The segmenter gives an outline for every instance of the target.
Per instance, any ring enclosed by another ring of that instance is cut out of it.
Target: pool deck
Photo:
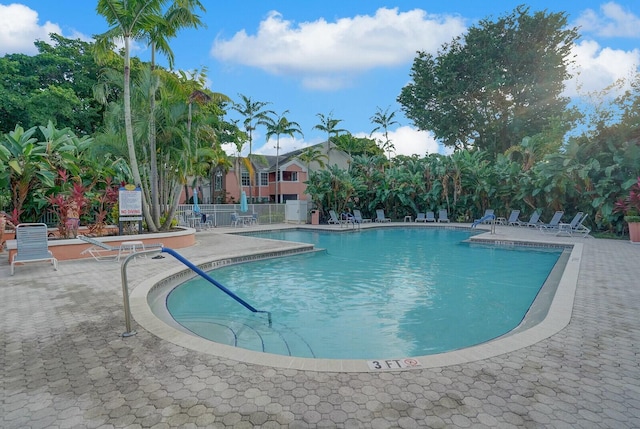
[[[137,336],[121,338],[125,329],[119,263],[89,260],[61,261],[57,272],[47,263],[19,266],[11,277],[6,252],[0,254],[0,428],[193,427],[236,428],[410,428],[467,427],[640,428],[640,246],[624,241],[544,235],[533,229],[498,226],[494,235],[486,235],[487,239],[581,244],[582,250],[570,323],[545,340],[504,352],[497,347],[495,356],[396,372],[326,372],[264,366],[204,353],[159,338],[133,321]],[[256,226],[244,228],[221,228],[196,233],[196,245],[179,251],[192,261],[202,260],[203,255],[224,257],[286,248],[288,244],[223,234],[230,231],[253,231],[264,227]],[[179,262],[167,257],[161,260],[141,259],[130,264],[128,274],[132,290],[160,272],[176,270]],[[322,227],[339,231],[336,226]]]

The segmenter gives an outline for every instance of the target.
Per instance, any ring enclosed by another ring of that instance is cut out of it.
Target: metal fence
[[[248,208],[247,212],[241,212],[240,208],[240,204],[198,204],[201,213],[206,214],[208,219],[211,219],[213,226],[228,226],[232,225],[231,216],[234,213],[238,215],[249,215],[256,214],[258,223],[264,225],[281,223],[285,222],[285,204],[248,204]],[[189,218],[194,214],[194,205],[190,204],[182,204],[178,206],[175,216],[180,225],[187,226],[189,223]]]
[[[200,213],[205,214],[212,219],[213,226],[227,226],[231,225],[231,214],[235,213],[239,215],[249,215],[256,214],[258,223],[263,225],[281,223],[285,222],[285,204],[248,204],[248,210],[244,214],[240,209],[240,204],[199,204]],[[175,217],[178,221],[179,225],[187,226],[189,217],[193,215],[194,209],[194,205],[188,204],[183,204],[178,206]],[[58,218],[54,213],[48,212],[44,212],[38,222],[46,223],[48,227],[58,227]]]

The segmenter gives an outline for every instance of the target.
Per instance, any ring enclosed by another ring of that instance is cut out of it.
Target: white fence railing
[[[248,204],[248,210],[242,213],[240,209],[240,204],[198,204],[200,213],[206,214],[208,219],[212,219],[213,226],[231,226],[231,216],[234,212],[239,215],[247,215],[256,214],[258,223],[264,225],[281,223],[285,222],[285,204]],[[189,225],[189,219],[194,213],[194,204],[182,204],[178,206],[175,216],[180,225]]]

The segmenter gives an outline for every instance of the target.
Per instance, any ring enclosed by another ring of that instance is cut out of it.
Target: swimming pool
[[[483,343],[506,333],[518,326],[561,253],[558,248],[540,249],[473,245],[464,241],[472,234],[465,230],[406,228],[388,228],[355,233],[292,231],[272,233],[267,237],[312,243],[328,252],[261,261],[218,269],[213,272],[213,277],[252,304],[273,313],[273,326],[269,327],[261,316],[255,316],[203,280],[194,279],[173,290],[167,300],[167,305],[175,320],[191,332],[213,341],[247,349],[291,356],[337,359],[363,359],[428,355]]]

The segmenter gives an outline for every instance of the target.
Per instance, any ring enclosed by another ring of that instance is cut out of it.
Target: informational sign
[[[402,359],[393,359],[377,360],[367,361],[369,368],[373,370],[386,370],[403,369],[419,367],[421,366],[420,362],[414,358],[406,358]]]
[[[140,188],[130,184],[129,184],[119,189],[119,217],[138,217],[142,216],[142,193]]]

